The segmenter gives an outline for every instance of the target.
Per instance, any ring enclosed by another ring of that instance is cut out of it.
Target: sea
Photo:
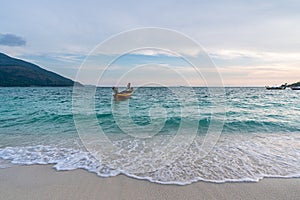
[[[184,185],[199,181],[219,183],[228,182],[256,182],[265,177],[274,177],[287,178],[300,177],[300,91],[284,90],[265,90],[265,88],[243,88],[167,87],[138,87],[130,98],[118,100],[114,98],[110,87],[83,87],[75,91],[73,87],[15,87],[13,88],[0,88],[0,168],[5,168],[17,165],[52,165],[55,170],[64,171],[79,169],[84,169],[101,177],[111,177],[121,174],[138,179],[142,179],[161,184],[171,184]]]

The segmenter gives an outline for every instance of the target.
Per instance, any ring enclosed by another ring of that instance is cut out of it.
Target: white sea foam
[[[106,177],[115,176],[121,173],[139,179],[146,179],[152,182],[164,184],[176,184],[183,185],[192,183],[200,180],[219,183],[223,182],[250,181],[257,181],[265,177],[300,177],[300,134],[248,134],[246,135],[222,135],[217,144],[209,154],[204,158],[201,157],[201,144],[203,138],[197,137],[193,143],[181,154],[177,160],[166,166],[162,166],[154,171],[149,171],[134,173],[133,170],[138,168],[142,165],[151,164],[151,159],[142,157],[136,153],[125,156],[117,156],[122,152],[116,152],[116,155],[110,157],[100,156],[99,160],[95,158],[92,154],[83,150],[77,149],[48,146],[7,147],[0,149],[0,167],[8,167],[8,160],[13,164],[29,165],[34,164],[52,164],[56,170],[72,170],[80,168],[93,172],[102,177]],[[115,141],[115,144],[131,152],[138,152],[147,150],[145,143],[142,139],[124,139]],[[166,143],[167,140],[158,140],[160,145]],[[178,145],[178,152],[183,149]],[[159,158],[154,161],[159,163]]]

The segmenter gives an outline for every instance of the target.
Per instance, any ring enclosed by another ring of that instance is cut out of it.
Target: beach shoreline
[[[278,179],[280,178],[266,178],[256,183],[245,182],[233,183],[209,183],[200,181],[192,184],[183,186],[175,185],[163,185],[143,180],[139,180],[122,175],[108,178],[102,178],[93,173],[90,173],[85,170],[79,169],[71,171],[57,171],[52,168],[52,165],[32,165],[28,166],[13,166],[9,168],[0,169],[0,189],[1,199],[74,199],[167,199],[297,199],[300,195],[300,178]]]

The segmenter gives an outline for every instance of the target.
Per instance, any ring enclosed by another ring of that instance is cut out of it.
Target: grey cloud
[[[24,46],[26,43],[25,39],[24,39],[21,37],[17,36],[13,34],[1,34],[0,32],[0,45],[11,46]]]

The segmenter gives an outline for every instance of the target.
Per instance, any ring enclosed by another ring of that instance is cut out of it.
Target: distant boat
[[[272,86],[270,87],[271,86],[266,86],[266,89],[269,90],[285,90],[287,86],[287,83],[284,84],[280,86]]]
[[[132,88],[130,83],[128,83],[127,88],[126,90],[119,92],[118,91],[118,87],[114,87],[112,88],[114,92],[114,94],[113,95],[116,100],[120,100],[130,98],[131,96],[134,92],[133,88]]]
[[[300,90],[300,86],[294,86],[296,87],[291,87],[292,90]]]

